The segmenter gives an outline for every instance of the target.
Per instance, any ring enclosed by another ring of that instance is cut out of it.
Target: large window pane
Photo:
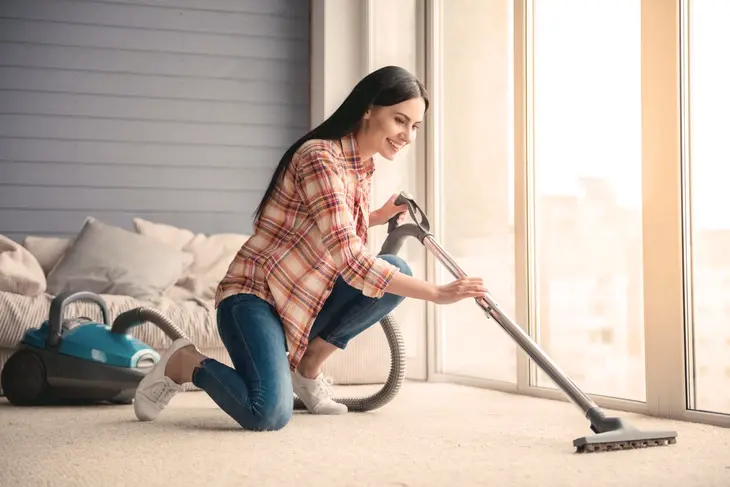
[[[690,2],[689,87],[691,198],[691,242],[693,308],[695,409],[730,413],[730,192],[727,187],[730,176],[730,154],[727,148],[730,106],[730,70],[726,58],[730,45],[730,3],[726,0],[698,0]]]
[[[442,159],[438,161],[441,192],[441,218],[439,227],[442,244],[468,274],[483,277],[494,297],[508,314],[515,316],[514,218],[513,211],[513,63],[512,48],[513,0],[449,0],[442,3],[441,72],[443,86]],[[511,382],[516,380],[516,346],[497,323],[488,319],[472,299],[441,307],[440,338],[441,372]],[[454,279],[441,265],[439,281],[445,283]]]
[[[645,400],[642,280],[641,189],[641,2],[634,0],[535,0],[534,25],[534,137],[536,243],[539,343],[582,389],[589,393],[639,400]],[[536,384],[545,387],[556,387],[541,370]]]

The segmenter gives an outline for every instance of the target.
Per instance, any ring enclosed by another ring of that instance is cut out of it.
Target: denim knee
[[[399,268],[400,272],[409,276],[413,275],[411,269],[405,260],[397,255],[391,254],[384,254],[379,256],[379,257],[393,265]]]
[[[246,391],[236,390],[236,384],[227,379],[228,374],[236,374],[235,370],[214,359],[208,358],[201,362],[200,366],[195,368],[193,372],[193,384],[205,391],[215,400],[222,409],[244,429],[254,431],[271,431],[283,429],[292,419],[294,405],[291,385],[291,381],[281,377],[270,377],[252,384]]]
[[[269,408],[262,409],[260,413],[254,415],[254,420],[253,429],[261,431],[276,431],[284,428],[291,420],[293,413],[293,398],[289,398],[285,403],[281,401]]]
[[[244,411],[239,415],[234,415],[234,419],[245,429],[255,431],[276,431],[284,428],[291,420],[293,413],[293,396],[285,396],[277,395],[268,399],[264,399],[261,403],[253,402],[250,407],[250,411]]]

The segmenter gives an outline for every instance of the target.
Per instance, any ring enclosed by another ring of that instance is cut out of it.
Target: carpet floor
[[[674,429],[679,433],[676,445],[616,452],[575,454],[571,440],[590,433],[586,422],[572,404],[455,385],[407,382],[397,399],[378,411],[325,417],[298,412],[287,427],[278,432],[244,432],[201,391],[179,394],[155,423],[138,423],[130,406],[15,408],[0,397],[0,486],[52,486],[287,486],[294,487],[397,486],[602,487],[606,486],[679,487],[730,487],[730,429],[651,418],[628,413],[618,413],[640,428]],[[373,387],[338,387],[338,395],[372,393]]]

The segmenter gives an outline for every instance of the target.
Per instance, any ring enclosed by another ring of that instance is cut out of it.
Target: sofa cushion
[[[218,285],[226,273],[231,262],[242,245],[248,240],[249,236],[244,234],[226,233],[208,235],[201,233],[197,233],[170,225],[148,221],[138,217],[133,219],[133,225],[140,234],[154,239],[171,247],[188,253],[193,256],[193,264],[183,273],[176,286],[186,289],[191,292],[197,297],[204,299],[213,299]]]
[[[28,296],[38,296],[46,291],[46,277],[40,264],[33,254],[18,243],[5,236],[0,235],[0,291],[8,292]]]
[[[23,241],[24,246],[30,253],[34,255],[43,270],[46,277],[49,273],[58,262],[69,247],[73,240],[73,237],[56,237],[34,236],[27,236]]]
[[[188,254],[171,248],[152,239],[124,229],[105,224],[89,216],[85,222],[83,227],[60,260],[50,272],[47,279],[47,292],[54,295],[66,292],[88,291],[103,294],[123,295],[146,300],[154,300],[169,290],[192,262],[192,256]]]
[[[195,233],[190,230],[163,223],[149,221],[139,217],[133,217],[132,223],[137,233],[152,238],[177,250],[182,250],[196,237]]]

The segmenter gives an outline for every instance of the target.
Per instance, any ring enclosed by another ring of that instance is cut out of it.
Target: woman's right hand
[[[435,297],[432,301],[437,304],[443,305],[457,302],[464,299],[484,297],[484,295],[488,293],[488,289],[484,286],[482,278],[474,277],[465,277],[467,278],[458,279],[446,285],[437,286],[437,292]]]
[[[396,273],[392,280],[386,289],[387,292],[401,296],[425,300],[439,304],[451,304],[467,298],[477,298],[484,297],[488,292],[481,278],[471,277],[456,280],[446,285],[437,285],[433,283],[401,273]]]

